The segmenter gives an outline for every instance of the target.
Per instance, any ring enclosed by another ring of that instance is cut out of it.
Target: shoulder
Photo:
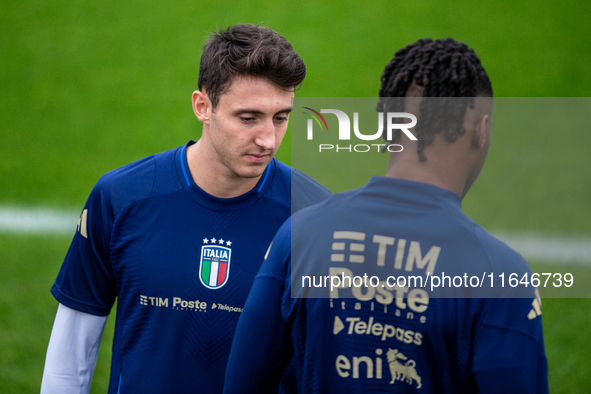
[[[494,236],[479,225],[474,223],[473,231],[480,244],[483,248],[495,270],[520,273],[530,272],[528,263],[526,262],[524,258],[505,243]]]
[[[517,285],[506,286],[507,282],[505,282],[505,286],[496,286],[496,282],[495,285],[485,289],[485,291],[491,291],[491,297],[531,299],[537,297],[533,285],[529,286],[522,283],[522,278],[530,278],[532,274],[532,270],[527,262],[519,253],[475,223],[473,233],[484,252],[489,263],[489,267],[487,271],[487,275],[494,275],[495,280],[500,277],[504,278],[503,281],[508,281],[512,278],[518,281]]]
[[[149,156],[113,170],[105,174],[98,180],[91,193],[91,199],[99,198],[102,206],[107,202],[116,213],[125,206],[135,201],[146,197],[152,195],[157,187],[157,173],[165,172],[170,173],[174,170],[174,154],[178,148],[169,151]]]
[[[267,197],[272,199],[286,206],[291,206],[291,212],[293,213],[303,208],[316,204],[329,198],[332,194],[329,190],[313,179],[305,174],[286,165],[274,158],[272,162],[275,168],[272,180],[267,191]]]
[[[301,171],[294,169],[282,163],[275,159],[277,176],[280,178],[282,183],[287,186],[290,194],[290,198],[292,209],[292,213],[304,208],[318,203],[325,200],[334,194],[318,182]]]

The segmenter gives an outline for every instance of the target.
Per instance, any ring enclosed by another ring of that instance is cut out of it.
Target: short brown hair
[[[229,88],[234,78],[241,76],[249,76],[265,78],[284,89],[294,89],[301,84],[306,74],[306,67],[303,61],[290,44],[284,37],[269,28],[247,24],[236,24],[213,34],[206,43],[201,57],[198,84],[199,90],[205,91],[212,103],[213,109],[217,107],[220,98]]]

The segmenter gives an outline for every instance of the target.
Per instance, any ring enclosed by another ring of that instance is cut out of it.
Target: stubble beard
[[[267,167],[274,156],[274,152],[269,152],[270,160],[260,164],[254,163],[243,164],[246,155],[251,154],[253,152],[244,153],[237,157],[233,161],[231,152],[219,152],[216,148],[222,164],[232,173],[238,178],[251,179],[261,177]],[[260,155],[261,153],[254,153]]]

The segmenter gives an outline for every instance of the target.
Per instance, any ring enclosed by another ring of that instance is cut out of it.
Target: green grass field
[[[453,37],[474,47],[489,73],[497,97],[585,97],[590,95],[591,29],[588,20],[591,13],[591,3],[572,0],[561,2],[479,1],[354,2],[302,1],[297,3],[278,1],[255,4],[233,1],[223,3],[182,1],[160,5],[133,0],[122,3],[111,0],[80,3],[25,0],[3,4],[0,26],[0,205],[37,206],[80,209],[94,183],[104,172],[153,153],[173,148],[199,136],[200,126],[191,111],[190,96],[196,85],[200,52],[207,35],[217,28],[240,22],[261,23],[285,35],[308,64],[308,76],[297,96],[303,97],[375,97],[383,68],[397,49],[422,37]],[[591,144],[587,122],[567,126],[557,119],[554,132],[533,122],[510,127],[502,122],[496,123],[490,155],[481,177],[463,203],[464,210],[486,228],[536,231],[556,235],[591,234],[591,156],[585,151]],[[57,304],[49,292],[69,243],[69,237],[0,234],[0,393],[35,393],[39,390],[46,348]],[[543,314],[552,393],[585,393],[591,386],[591,301],[587,299],[544,299]],[[92,393],[106,393],[113,322],[110,318],[96,370]],[[578,112],[589,114],[588,101],[578,100],[563,116],[576,117]],[[289,137],[277,155],[282,161],[291,162]],[[546,261],[543,269],[553,269]]]

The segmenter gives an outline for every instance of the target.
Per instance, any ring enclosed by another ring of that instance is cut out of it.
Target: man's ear
[[[472,136],[472,146],[477,149],[480,149],[485,146],[487,135],[486,131],[487,125],[490,120],[489,114],[484,114],[478,121],[475,126],[474,132]]]
[[[206,93],[198,90],[193,92],[192,97],[192,105],[195,116],[204,124],[209,124],[211,116],[212,110],[212,106],[211,102]]]

